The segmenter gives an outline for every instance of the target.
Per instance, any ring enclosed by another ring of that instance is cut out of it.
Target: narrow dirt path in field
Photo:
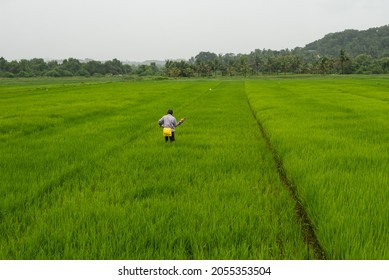
[[[321,246],[316,236],[313,225],[306,211],[299,198],[295,187],[291,182],[287,176],[284,168],[282,160],[277,151],[272,144],[260,120],[255,113],[255,112],[251,105],[249,100],[246,94],[247,101],[254,119],[255,119],[261,132],[262,136],[266,142],[268,148],[272,155],[277,168],[277,172],[282,183],[288,190],[292,198],[295,202],[296,208],[296,217],[299,224],[301,224],[303,237],[305,242],[313,251],[316,258],[320,260],[325,260],[326,256],[324,251]]]

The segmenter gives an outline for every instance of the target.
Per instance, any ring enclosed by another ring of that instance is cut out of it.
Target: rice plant
[[[179,81],[155,81],[96,83],[62,82],[1,85],[0,90],[0,149],[1,153],[0,168],[0,259],[304,259],[313,257],[303,240],[301,229],[295,218],[295,204],[279,180],[274,163],[248,106],[244,81],[183,80]],[[175,144],[166,144],[156,121],[172,107],[177,117],[186,117],[186,123],[177,129]]]

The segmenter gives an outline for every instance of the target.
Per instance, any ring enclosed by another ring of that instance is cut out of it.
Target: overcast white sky
[[[202,51],[210,51],[218,54],[233,53],[249,53],[256,49],[267,49],[278,50],[288,48],[302,47],[311,42],[321,38],[326,34],[351,29],[363,30],[389,24],[389,0],[384,0],[0,0],[0,55],[9,60],[40,58],[60,59],[72,57],[79,59],[89,58],[97,60],[109,60],[115,58],[122,60],[141,61],[155,59],[161,60],[182,58],[188,59]]]

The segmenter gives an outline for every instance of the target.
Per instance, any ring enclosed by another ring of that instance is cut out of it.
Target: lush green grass
[[[275,80],[246,82],[247,95],[272,144],[282,160],[284,167],[315,227],[317,236],[329,259],[389,259],[389,212],[387,205],[389,198],[389,82],[387,78],[339,79],[328,78],[307,80]]]
[[[98,83],[43,83],[0,85],[0,178],[0,259],[301,259],[313,257],[304,243],[300,225],[296,222],[293,199],[279,181],[275,165],[250,111],[243,81],[227,81],[201,80],[197,81],[165,81]],[[166,145],[156,122],[171,106],[177,118],[186,117],[188,121],[176,131],[177,143]]]
[[[389,80],[385,77],[305,77],[282,77],[257,80],[230,80],[125,81],[50,79],[0,80],[0,259],[303,259],[316,257],[303,241],[302,230],[295,213],[295,201],[280,181],[272,153],[261,135],[257,120],[263,128],[274,151],[282,162],[283,168],[312,222],[318,241],[329,259],[388,259],[389,229],[388,191],[389,157]],[[177,118],[186,117],[187,121],[176,132],[177,143],[166,145],[156,121],[171,107]]]

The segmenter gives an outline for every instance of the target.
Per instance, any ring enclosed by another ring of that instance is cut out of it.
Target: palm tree
[[[347,61],[349,61],[349,59],[346,54],[344,49],[341,49],[340,54],[340,58],[341,70],[341,74],[344,74],[344,66]]]

